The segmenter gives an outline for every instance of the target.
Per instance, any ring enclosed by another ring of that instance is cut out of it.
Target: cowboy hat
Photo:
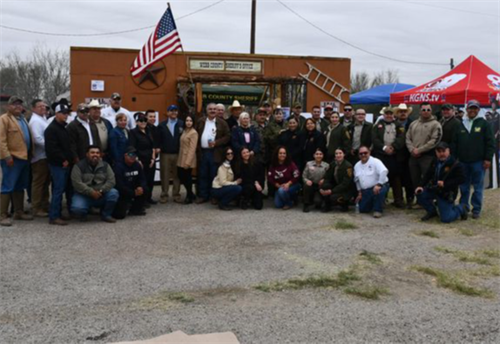
[[[234,100],[232,104],[229,108],[229,112],[230,111],[234,108],[239,108],[243,109],[245,107],[241,105],[238,100]]]
[[[94,107],[101,108],[102,108],[102,106],[97,99],[93,99],[87,104],[87,108],[89,108],[89,109]]]
[[[379,113],[382,115],[383,115],[387,112],[389,112],[394,113],[395,109],[396,108],[392,108],[389,106],[385,107],[383,107],[380,111]]]
[[[400,111],[408,111],[410,114],[413,110],[413,108],[412,107],[408,107],[405,103],[402,103],[397,106],[398,107],[393,108],[393,111],[396,113]]]

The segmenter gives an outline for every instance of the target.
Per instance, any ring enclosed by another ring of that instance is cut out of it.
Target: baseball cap
[[[257,112],[258,113],[267,113],[266,109],[262,107],[260,107]]]
[[[453,105],[449,103],[445,103],[442,107],[442,109],[454,109],[454,106]]]
[[[125,154],[127,154],[129,156],[133,157],[137,155],[137,150],[132,146],[128,146],[125,152]]]
[[[333,110],[333,106],[331,104],[327,104],[324,108],[326,111],[326,109],[330,109]]]
[[[294,102],[293,108],[298,108],[298,107],[302,108],[302,107],[301,103],[297,102],[295,104]]]
[[[441,150],[448,149],[449,147],[449,146],[445,141],[444,143],[443,141],[439,143],[435,148],[435,150]]]
[[[19,103],[17,102],[24,103],[24,102],[20,97],[16,96],[11,96],[8,101],[8,105],[13,105],[15,103]]]
[[[67,105],[63,104],[58,104],[55,108],[55,113],[59,113],[68,114],[70,113],[70,109]]]
[[[479,109],[480,107],[480,103],[476,100],[470,100],[467,104],[467,109],[472,108],[470,107],[475,107]]]
[[[270,102],[268,101],[264,101],[263,106],[271,106]]]
[[[175,105],[170,105],[167,109],[167,111],[173,111],[178,110],[178,107]]]
[[[112,94],[111,97],[112,100],[119,100],[121,99],[121,95],[117,92],[116,92]]]

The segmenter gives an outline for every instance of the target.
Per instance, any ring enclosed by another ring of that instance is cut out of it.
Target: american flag
[[[153,32],[135,60],[131,68],[131,73],[133,77],[137,77],[139,75],[147,68],[156,62],[178,50],[182,46],[170,7],[169,6]]]

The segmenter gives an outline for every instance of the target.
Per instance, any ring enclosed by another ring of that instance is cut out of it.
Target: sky
[[[417,85],[431,80],[448,71],[451,57],[458,64],[470,55],[474,55],[495,70],[500,72],[500,0],[449,1],[354,0],[292,1],[257,0],[256,53],[307,56],[346,57],[351,59],[351,73],[366,72],[371,75],[387,69],[398,71],[400,82]],[[166,1],[32,1],[0,1],[0,25],[35,31],[64,34],[98,34],[135,29],[156,25],[166,8]],[[202,0],[196,1],[170,1],[171,6],[185,51],[249,53],[251,0]],[[78,36],[60,37],[21,32],[0,27],[0,53],[2,57],[15,50],[25,57],[36,44],[53,49],[69,50],[71,46],[122,48],[141,49],[153,28],[120,34],[85,37]],[[411,62],[406,64],[388,58]]]

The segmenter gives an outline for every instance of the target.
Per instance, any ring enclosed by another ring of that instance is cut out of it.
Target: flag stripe
[[[147,41],[139,53],[130,69],[132,76],[136,77],[142,73],[147,68],[161,59],[169,55],[182,47],[182,46],[170,8],[167,9]]]

